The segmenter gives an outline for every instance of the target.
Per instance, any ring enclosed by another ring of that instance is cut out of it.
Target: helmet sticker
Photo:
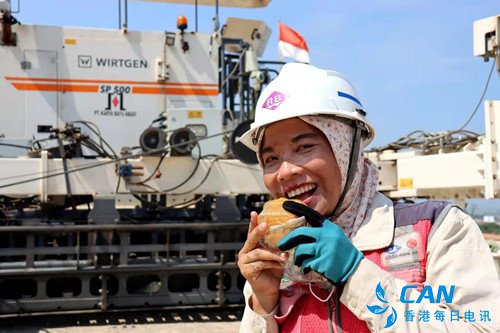
[[[275,110],[281,103],[285,101],[286,97],[283,93],[275,91],[270,94],[268,98],[266,98],[262,106],[263,108],[271,110]]]

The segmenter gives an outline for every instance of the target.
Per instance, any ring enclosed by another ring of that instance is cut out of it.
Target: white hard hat
[[[374,129],[365,119],[366,114],[351,83],[340,73],[329,70],[323,70],[310,65],[299,63],[289,63],[284,65],[277,78],[270,83],[262,92],[258,100],[255,115],[255,119],[249,130],[242,135],[240,141],[255,152],[260,130],[271,123],[290,118],[308,115],[332,115],[357,121],[365,126],[365,145],[369,144],[374,136]]]

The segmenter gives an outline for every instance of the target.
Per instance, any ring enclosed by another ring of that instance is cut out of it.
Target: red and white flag
[[[280,21],[279,24],[279,45],[278,43],[279,54],[281,58],[286,57],[290,57],[300,62],[309,63],[310,61],[309,53],[305,39],[298,33]]]

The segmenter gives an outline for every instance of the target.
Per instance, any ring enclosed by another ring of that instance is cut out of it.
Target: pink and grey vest
[[[417,285],[421,291],[426,279],[426,266],[427,260],[426,249],[428,241],[448,212],[453,206],[447,202],[437,201],[428,201],[416,204],[394,203],[394,216],[395,224],[393,241],[390,246],[386,248],[363,252],[364,256],[395,277],[413,285]],[[333,305],[330,310],[326,302],[321,302],[310,293],[308,285],[295,284],[281,291],[280,304],[280,315],[275,317],[282,333],[319,333],[329,332],[329,311],[334,332],[338,332],[338,325],[335,314],[335,304],[340,305],[340,321],[343,333],[359,333],[370,332],[365,322],[358,319],[349,309],[339,302],[340,293],[334,293],[329,301]],[[320,298],[324,299],[328,297],[329,291],[312,286],[314,293]]]

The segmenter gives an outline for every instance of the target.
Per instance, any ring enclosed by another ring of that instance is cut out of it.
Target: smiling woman
[[[333,212],[340,196],[341,179],[339,169],[332,150],[326,138],[321,131],[298,118],[292,118],[272,124],[266,129],[260,154],[263,163],[264,181],[267,188],[274,198],[282,197],[299,199],[312,208],[325,215]]]
[[[241,137],[241,141],[256,152],[263,171],[264,184],[274,198],[281,198],[282,208],[293,216],[304,217],[309,225],[296,228],[282,237],[277,248],[266,247],[262,240],[271,228],[264,222],[258,224],[256,212],[252,213],[246,242],[238,255],[238,267],[247,281],[245,288],[246,307],[239,332],[380,332],[388,329],[397,332],[494,332],[500,329],[499,316],[484,315],[486,311],[500,311],[500,286],[489,250],[475,222],[458,208],[445,202],[431,201],[415,204],[394,203],[376,191],[378,180],[378,168],[363,156],[363,148],[374,137],[374,131],[365,118],[366,114],[352,85],[339,73],[296,63],[285,65],[277,78],[267,86],[257,104],[255,119],[250,130]],[[414,323],[400,318],[419,311],[436,312],[449,320],[419,320]],[[451,285],[456,287],[453,297],[445,297],[438,303],[426,296],[429,290]],[[474,312],[484,320],[470,320]],[[406,303],[407,298],[423,301]]]

